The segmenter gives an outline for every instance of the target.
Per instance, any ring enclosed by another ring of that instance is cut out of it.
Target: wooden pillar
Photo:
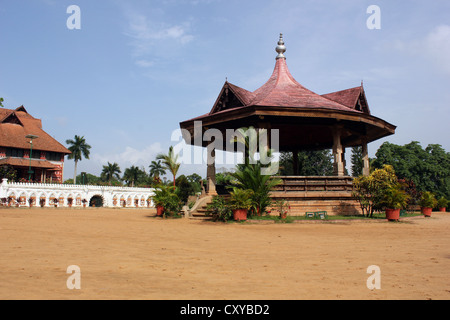
[[[215,152],[214,143],[210,143],[207,147],[207,184],[208,190],[207,194],[210,195],[217,195],[216,188],[216,181],[215,174],[216,176],[215,159]]]
[[[339,176],[344,176],[345,172],[344,167],[343,156],[344,152],[343,151],[343,147],[341,141],[341,130],[343,130],[339,127],[336,127],[333,131],[333,142],[334,170],[334,175]]]
[[[368,153],[368,147],[367,140],[363,140],[362,147],[363,168],[363,170],[362,174],[365,176],[369,176],[370,172],[370,165]]]

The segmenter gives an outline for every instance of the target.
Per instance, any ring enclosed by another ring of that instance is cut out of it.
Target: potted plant
[[[438,207],[440,212],[446,212],[446,208],[448,204],[448,200],[446,198],[442,197],[438,200],[437,205]]]
[[[175,191],[176,188],[173,186],[168,186],[162,185],[155,189],[152,199],[157,209],[157,216],[165,217],[167,215],[174,214],[178,212],[180,208],[180,200]]]
[[[73,198],[68,198],[67,200],[69,208],[70,207],[72,207],[73,202]]]
[[[421,210],[422,214],[426,217],[430,217],[431,215],[432,209],[437,205],[437,201],[432,193],[428,191],[424,192],[423,192],[419,202],[420,207],[421,205]]]
[[[281,219],[286,219],[288,211],[289,209],[290,211],[290,206],[288,202],[284,199],[280,199],[276,201],[275,202],[275,207],[278,212]]]
[[[233,190],[230,194],[230,204],[233,211],[233,219],[237,221],[243,221],[247,220],[247,216],[248,210],[252,205],[252,201],[251,197],[253,193],[253,191],[249,189],[241,189],[233,186]]]
[[[54,207],[56,208],[58,205],[58,199],[56,198],[53,199]]]
[[[45,206],[46,199],[44,198],[40,198],[40,206],[41,208]]]
[[[385,208],[386,216],[387,220],[392,221],[398,221],[400,214],[400,210],[406,207],[408,203],[409,199],[409,195],[405,191],[401,189],[401,184],[396,184],[385,190],[383,197],[382,202]]]
[[[35,202],[35,198],[33,197],[30,197],[28,200],[30,209],[32,206],[33,208],[33,206]]]
[[[233,213],[231,208],[229,204],[223,196],[217,195],[212,198],[212,202],[211,203],[207,205],[206,210],[207,208],[206,215],[211,215],[213,220],[216,221],[227,221],[232,217]]]
[[[87,200],[85,199],[80,200],[82,201],[83,205],[83,207],[86,207]]]

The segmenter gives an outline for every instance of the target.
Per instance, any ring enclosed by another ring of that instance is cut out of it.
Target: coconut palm
[[[119,175],[121,172],[119,165],[116,163],[111,164],[109,161],[108,164],[103,166],[103,169],[101,174],[101,178],[104,180],[108,181],[109,185],[111,185],[111,181],[113,178],[120,179],[120,175]]]
[[[166,172],[164,168],[161,164],[161,161],[159,160],[157,161],[152,161],[149,167],[150,168],[150,172],[149,173],[151,177],[158,178],[162,175],[164,175]]]
[[[122,180],[126,181],[128,185],[131,183],[131,187],[134,187],[135,182],[137,183],[140,181],[142,181],[146,174],[145,171],[144,171],[139,168],[135,166],[131,166],[130,168],[125,169],[124,174],[122,178]]]
[[[168,170],[172,173],[173,177],[173,184],[175,187],[176,183],[176,175],[178,171],[181,164],[178,161],[178,154],[174,154],[173,146],[170,146],[168,154],[159,154],[157,155],[156,160],[161,160],[164,168]]]
[[[86,143],[84,136],[81,137],[77,135],[75,135],[74,140],[70,139],[66,140],[66,144],[71,145],[67,148],[72,153],[68,155],[68,159],[74,159],[75,163],[74,172],[74,184],[76,184],[77,163],[82,160],[83,157],[87,159],[89,159],[90,152],[91,146]]]

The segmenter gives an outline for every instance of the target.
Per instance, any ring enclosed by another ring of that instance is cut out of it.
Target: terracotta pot
[[[286,219],[287,217],[287,213],[284,213],[280,214],[281,219]]]
[[[400,209],[396,209],[386,208],[386,216],[387,220],[392,221],[398,221],[400,216]]]
[[[443,207],[438,209],[440,210],[438,211],[442,212],[446,212],[446,207]]]
[[[157,216],[163,216],[164,211],[164,207],[160,206],[155,207],[157,208]]]
[[[430,217],[431,216],[432,208],[424,207],[422,207],[421,210],[422,214],[426,217]]]
[[[248,210],[246,209],[236,209],[234,210],[233,211],[233,217],[235,221],[245,221],[247,220],[247,216]]]

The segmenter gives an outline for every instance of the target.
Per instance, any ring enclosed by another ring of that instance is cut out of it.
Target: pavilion
[[[307,179],[307,177],[285,177],[288,185],[296,185],[291,189],[302,193],[303,198],[308,189],[305,185],[320,184],[320,191],[344,191],[348,195],[350,177],[345,177],[345,148],[362,146],[363,154],[363,175],[369,175],[368,143],[393,134],[397,127],[372,115],[368,104],[363,85],[348,89],[320,95],[309,90],[296,81],[289,71],[286,63],[285,48],[282,34],[280,34],[275,65],[272,75],[259,89],[251,92],[226,81],[221,90],[218,97],[209,113],[180,123],[180,127],[190,133],[184,137],[187,144],[213,148],[211,142],[196,138],[195,126],[201,123],[202,134],[211,128],[219,130],[225,139],[226,130],[252,127],[270,130],[277,129],[279,134],[278,151],[293,152],[294,168],[299,167],[294,163],[299,160],[296,157],[298,151],[311,150],[332,149],[334,161],[334,177]],[[215,176],[214,149],[208,152],[207,186],[210,194],[215,194]],[[347,185],[343,189],[330,187],[330,180],[333,185]],[[286,192],[286,186],[281,189]],[[297,176],[298,172],[293,173]]]

